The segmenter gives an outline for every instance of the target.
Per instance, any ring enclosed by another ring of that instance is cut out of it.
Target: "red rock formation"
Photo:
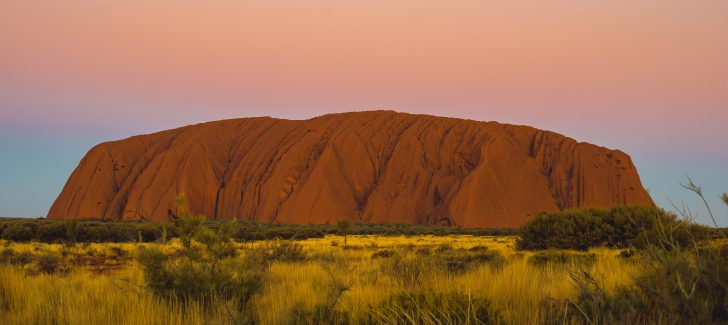
[[[382,111],[327,115],[302,121],[267,118],[249,118],[211,122],[100,144],[91,150],[73,173],[48,214],[50,218],[104,218],[118,220],[142,219],[165,222],[175,194],[185,192],[193,210],[216,219],[237,219],[284,223],[333,223],[342,218],[380,223],[447,224],[468,227],[511,227],[521,225],[530,214],[574,207],[653,203],[643,187],[630,157],[623,152],[576,141],[558,134],[523,126]]]

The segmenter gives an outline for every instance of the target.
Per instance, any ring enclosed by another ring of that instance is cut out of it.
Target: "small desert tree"
[[[236,249],[232,237],[237,231],[237,223],[228,221],[214,230],[204,226],[205,216],[190,212],[184,194],[175,197],[176,212],[171,229],[179,238],[182,245],[181,260],[166,256],[160,247],[154,245],[148,248],[141,247],[138,259],[143,268],[147,285],[156,294],[162,297],[185,301],[193,300],[209,307],[216,301],[235,306],[235,312],[245,317],[250,317],[249,303],[254,295],[262,288],[265,275],[264,266],[245,263],[245,260],[235,259]],[[233,315],[233,311],[228,310],[228,314]]]
[[[75,219],[65,220],[66,244],[66,245],[71,246],[77,242],[78,232],[78,221]]]
[[[344,236],[344,247],[348,246],[347,245],[347,236],[351,228],[351,221],[348,219],[342,219],[337,222],[338,229],[340,234]]]

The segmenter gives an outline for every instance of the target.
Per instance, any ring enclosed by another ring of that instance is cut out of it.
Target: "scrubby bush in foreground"
[[[682,228],[658,223],[650,230],[652,237],[645,236],[650,241],[645,241],[646,248],[636,253],[644,267],[643,273],[639,274],[631,285],[622,285],[610,292],[606,292],[600,283],[587,272],[573,272],[572,277],[578,288],[578,295],[576,300],[554,305],[547,309],[547,319],[549,323],[563,323],[566,319],[591,324],[728,324],[728,245],[724,238],[716,243],[700,242],[700,232],[686,231]],[[685,188],[694,192],[705,201],[701,189],[690,181]],[[724,194],[722,198],[728,206],[728,195]],[[711,212],[711,217],[716,224]]]
[[[182,244],[182,256],[177,259],[168,258],[158,247],[140,248],[138,259],[143,268],[147,285],[156,295],[180,301],[194,300],[207,307],[216,301],[228,302],[234,306],[234,312],[245,319],[250,318],[249,303],[252,298],[262,287],[265,277],[265,270],[258,265],[247,264],[244,260],[232,258],[236,255],[232,236],[235,232],[235,223],[228,223],[214,231],[204,226],[204,216],[190,213],[186,208],[184,196],[177,197],[178,218],[174,222],[173,230],[179,237]]]
[[[300,244],[290,241],[280,240],[276,240],[259,244],[247,252],[246,258],[251,264],[268,265],[275,261],[284,262],[301,262],[305,260],[307,256]]]
[[[573,272],[572,277],[578,289],[578,296],[573,300],[546,306],[548,323],[561,324],[565,319],[588,324],[728,324],[728,245],[717,248],[702,249],[698,252],[680,249],[666,250],[654,247],[643,253],[643,261],[646,266],[644,272],[636,277],[632,285],[622,285],[609,292],[605,291],[600,283],[587,272]]]
[[[63,261],[61,257],[52,253],[47,253],[37,257],[36,263],[37,267],[40,272],[48,274],[52,274],[59,270],[63,263]]]

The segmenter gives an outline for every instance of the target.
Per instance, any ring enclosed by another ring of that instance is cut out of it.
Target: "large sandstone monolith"
[[[267,118],[248,118],[211,122],[100,144],[90,150],[73,173],[49,212],[49,218],[104,218],[109,219],[166,221],[175,195],[184,191],[193,210],[216,219],[235,219],[282,223],[333,223],[342,218],[379,223],[443,224],[468,227],[513,227],[521,224],[532,214],[575,207],[653,204],[629,156],[623,152],[576,141],[558,134],[530,127],[383,111],[329,114],[302,121]]]

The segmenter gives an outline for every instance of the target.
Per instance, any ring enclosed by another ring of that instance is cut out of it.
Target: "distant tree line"
[[[132,221],[125,222],[102,220],[52,220],[46,219],[0,218],[0,239],[19,242],[34,241],[49,243],[88,242],[155,242],[173,238],[177,235],[168,229],[170,224]],[[403,235],[428,235],[443,236],[456,234],[481,236],[494,235],[512,235],[517,232],[512,229],[486,229],[398,224],[374,224],[353,222],[341,233],[342,229],[337,224],[319,225],[272,224],[242,221],[238,221],[237,232],[232,236],[235,241],[250,241],[274,239],[296,239],[319,238],[329,234],[398,236]],[[205,226],[216,231],[223,223],[215,221],[205,221]]]

